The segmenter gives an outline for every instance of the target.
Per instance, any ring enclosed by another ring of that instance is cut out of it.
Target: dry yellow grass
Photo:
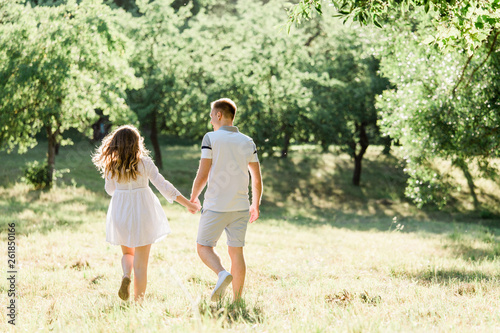
[[[120,301],[117,294],[121,278],[120,249],[105,242],[105,214],[109,200],[91,166],[82,163],[77,171],[87,178],[77,178],[78,186],[60,184],[52,191],[32,191],[25,185],[12,181],[0,186],[0,225],[16,221],[18,272],[17,331],[92,332],[212,332],[225,331],[288,332],[492,332],[500,330],[500,233],[498,228],[454,221],[456,215],[442,215],[419,211],[398,197],[397,175],[368,176],[369,188],[341,191],[343,182],[329,165],[335,162],[336,168],[346,167],[348,160],[324,155],[325,161],[315,161],[316,169],[340,189],[322,186],[316,176],[306,185],[316,193],[318,202],[311,202],[302,185],[293,183],[289,193],[279,192],[286,184],[270,179],[275,171],[285,170],[291,179],[301,176],[300,159],[281,167],[277,161],[264,162],[269,185],[262,218],[249,227],[246,248],[248,271],[244,304],[234,306],[229,301],[216,305],[207,301],[217,278],[198,258],[194,250],[198,217],[187,213],[180,206],[163,203],[173,231],[168,238],[152,247],[147,295],[143,305]],[[0,331],[14,331],[6,322],[7,282],[5,278],[0,281],[0,303],[4,309],[0,314]],[[190,175],[175,170],[185,168],[184,164],[170,160],[166,174],[179,175],[187,179]],[[197,151],[192,148],[175,148],[186,152],[183,156],[191,167],[196,165]],[[229,263],[223,235],[218,248],[224,262]],[[185,192],[189,184],[173,179]],[[379,201],[384,197],[392,198],[389,205]],[[0,271],[6,276],[7,264],[1,264]],[[0,237],[5,247],[6,234],[2,231]],[[394,189],[381,189],[383,183]],[[5,248],[2,262],[7,263]],[[323,201],[330,194],[332,202]]]
[[[123,302],[117,296],[121,275],[119,248],[106,244],[104,226],[105,211],[101,210],[82,222],[67,228],[63,227],[47,232],[42,230],[18,236],[18,301],[17,328],[26,331],[135,331],[220,331],[224,329],[277,332],[344,331],[361,332],[394,331],[440,331],[447,332],[494,331],[500,328],[500,283],[499,236],[484,227],[472,225],[411,221],[402,222],[411,232],[388,230],[393,221],[365,221],[372,229],[362,230],[356,225],[328,223],[306,226],[276,218],[264,218],[249,228],[247,251],[248,276],[243,314],[231,320],[220,307],[210,307],[208,298],[216,278],[196,256],[194,244],[198,219],[175,206],[165,206],[174,232],[166,240],[154,245],[152,250],[147,298],[142,306]],[[77,198],[86,195],[83,189],[59,188],[57,193],[46,194],[53,207],[71,193]],[[6,284],[5,278],[1,284],[0,302],[7,305]],[[228,263],[223,236],[219,249],[224,261]],[[10,329],[3,310],[1,330]],[[73,205],[61,207],[70,215],[75,210]]]

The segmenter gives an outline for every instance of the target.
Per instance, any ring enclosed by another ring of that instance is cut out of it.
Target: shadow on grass
[[[303,149],[299,147],[286,159],[269,158],[263,161],[264,194],[262,208],[262,218],[283,221],[306,227],[329,225],[356,230],[372,230],[387,231],[391,226],[392,220],[396,215],[399,222],[405,225],[404,232],[420,231],[423,225],[424,231],[436,233],[448,233],[450,228],[440,228],[429,222],[436,221],[478,223],[500,228],[500,217],[489,213],[487,221],[474,216],[458,213],[426,211],[419,210],[409,203],[404,196],[406,177],[398,159],[392,156],[381,155],[376,149],[369,149],[363,163],[363,170],[360,187],[352,186],[353,161],[346,155],[323,154],[318,148]],[[45,202],[43,208],[39,202],[42,191],[29,191],[25,202],[14,195],[0,197],[0,215],[10,215],[31,210],[43,221],[44,216],[60,215],[54,223],[53,227],[66,227],[75,219],[75,212],[61,210],[64,205],[68,206],[80,204],[88,207],[77,213],[81,215],[94,211],[105,213],[109,199],[104,191],[104,181],[90,160],[96,144],[83,139],[70,146],[62,147],[56,159],[56,168],[71,170],[58,182],[93,192],[94,198],[82,198],[77,195],[72,199],[57,203]],[[179,145],[164,139],[161,143],[164,168],[161,173],[186,196],[190,191],[199,163],[200,151],[198,143]],[[0,169],[0,187],[8,191],[15,186],[22,174],[23,167],[27,161],[41,160],[45,157],[46,143],[42,141],[25,155],[0,153],[0,158],[5,159],[7,167]],[[33,219],[21,223],[39,225],[33,228],[45,231],[52,230],[51,224],[45,224]],[[10,219],[0,217],[0,225]],[[156,194],[160,197],[155,188],[151,186]],[[69,216],[63,216],[65,211]]]
[[[9,223],[16,223],[16,234],[23,235],[35,232],[46,233],[59,229],[77,229],[81,224],[106,214],[110,198],[104,191],[104,181],[92,163],[91,156],[95,146],[87,140],[82,140],[74,145],[61,147],[59,153],[56,157],[56,169],[69,169],[69,173],[64,174],[62,178],[57,180],[57,187],[50,190],[32,190],[26,191],[26,187],[20,189],[19,185],[26,163],[34,160],[43,161],[45,157],[45,149],[46,143],[42,141],[33,149],[24,155],[0,153],[0,158],[5,160],[4,168],[0,168],[0,227],[3,231]],[[161,173],[186,196],[190,193],[192,182],[196,174],[199,158],[199,150],[192,147],[162,145],[164,168]],[[157,196],[162,197],[154,186],[150,185]]]
[[[457,243],[459,244],[455,244],[447,245],[448,249],[449,247],[457,257],[461,257],[466,260],[475,261],[481,261],[485,260],[490,261],[500,258],[500,243],[495,244],[491,244],[486,248],[478,248],[473,246],[469,244]]]
[[[430,222],[436,221],[479,224],[494,228],[500,228],[500,218],[493,214],[489,214],[487,219],[477,213],[462,213],[452,206],[458,202],[457,198],[452,197],[449,209],[441,212],[430,205],[424,210],[418,209],[408,201],[404,194],[407,178],[397,157],[381,155],[375,149],[369,153],[363,161],[363,170],[361,178],[361,186],[352,185],[353,161],[345,154],[339,156],[321,153],[316,149],[294,151],[288,159],[268,158],[262,163],[265,189],[262,207],[263,216],[303,226],[316,226],[324,224],[358,230],[376,230],[385,231],[390,228],[393,218],[397,217],[399,223],[405,223],[404,232],[420,231],[413,222],[428,222],[425,230],[434,233],[450,233],[449,227],[443,228],[430,227]]]
[[[0,226],[1,230],[6,230],[8,224],[15,223],[16,235],[25,235],[35,232],[46,234],[52,231],[63,228],[64,229],[76,230],[79,226],[86,222],[91,221],[98,216],[105,216],[108,202],[102,195],[89,195],[84,192],[79,191],[73,195],[71,188],[64,189],[42,190],[21,191],[12,193],[5,190],[0,192]]]
[[[394,157],[388,156],[379,157],[375,160],[365,159],[363,163],[362,186],[356,186],[352,185],[353,162],[345,156],[342,158],[331,155],[311,151],[295,154],[293,158],[285,159],[268,159],[263,162],[263,175],[265,187],[264,206],[269,206],[275,208],[296,207],[303,207],[315,212],[325,211],[329,214],[334,211],[355,212],[364,212],[379,216],[387,216],[387,211],[392,210],[401,204],[407,202],[404,193],[406,178],[401,168],[397,166],[397,161]]]
[[[488,274],[478,271],[470,270],[448,269],[428,269],[413,274],[409,274],[407,277],[411,279],[414,279],[424,284],[430,284],[453,285],[459,282],[467,283],[482,282],[489,282],[498,280],[500,276],[496,276]]]

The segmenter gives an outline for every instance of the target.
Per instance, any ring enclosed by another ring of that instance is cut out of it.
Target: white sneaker
[[[228,272],[224,270],[225,271],[221,271],[218,275],[218,280],[216,285],[211,295],[211,301],[217,301],[223,296],[224,292],[227,287],[231,282],[233,278],[233,276]]]

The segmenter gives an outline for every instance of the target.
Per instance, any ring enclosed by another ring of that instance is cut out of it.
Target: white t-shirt
[[[219,212],[226,212],[248,210],[250,205],[248,192],[249,178],[248,164],[251,162],[259,162],[255,144],[251,138],[239,132],[238,128],[234,126],[221,126],[219,130],[207,133],[203,138],[201,158],[212,159],[212,164],[208,179],[208,186],[204,196],[203,209]]]

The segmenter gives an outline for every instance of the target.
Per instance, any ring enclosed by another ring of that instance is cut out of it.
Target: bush
[[[24,176],[21,180],[27,184],[34,186],[35,189],[42,189],[51,186],[51,182],[49,178],[48,168],[48,164],[46,162],[42,163],[38,161],[34,161],[32,162],[28,162],[24,170]]]

